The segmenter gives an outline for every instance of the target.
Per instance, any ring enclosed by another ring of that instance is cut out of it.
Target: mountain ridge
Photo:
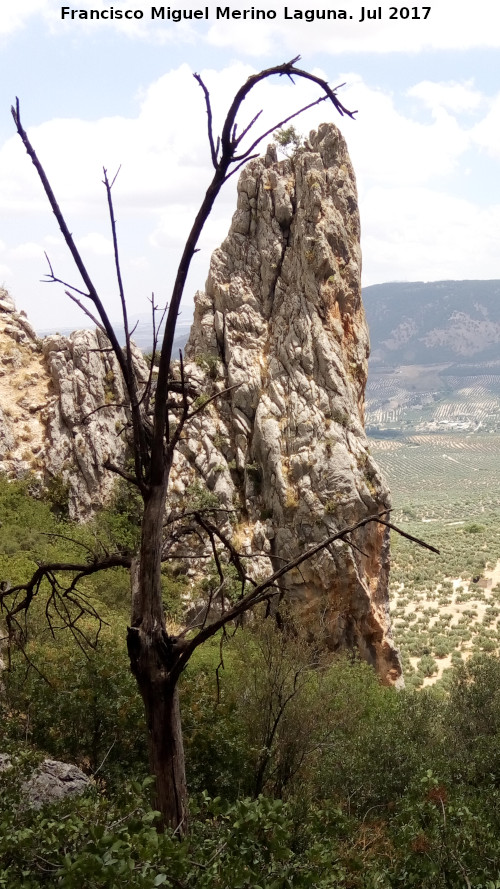
[[[498,359],[500,352],[500,280],[494,279],[446,280],[430,282],[395,282],[372,285],[363,289],[363,299],[370,332],[372,369],[382,365],[421,365],[451,362],[460,363],[472,360],[483,362]]]

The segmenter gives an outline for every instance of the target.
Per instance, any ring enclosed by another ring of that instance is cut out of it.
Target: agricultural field
[[[366,425],[374,434],[393,432],[445,432],[449,431],[472,432],[500,432],[500,373],[486,373],[489,367],[477,368],[447,366],[424,367],[416,366],[401,367],[389,374],[378,373],[371,376],[368,383],[366,397]]]
[[[439,681],[446,684],[450,666],[476,652],[500,651],[500,434],[476,432],[472,434],[440,433],[401,435],[398,439],[370,438],[370,445],[373,455],[381,467],[391,488],[394,507],[393,519],[402,529],[440,549],[439,557],[395,534],[392,543],[391,608],[394,635],[402,656],[406,684],[418,687]]]

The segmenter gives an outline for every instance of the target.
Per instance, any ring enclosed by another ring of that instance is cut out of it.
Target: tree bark
[[[155,778],[155,805],[161,815],[161,826],[173,828],[181,836],[187,830],[187,791],[183,742],[175,663],[176,657],[172,643],[164,630],[158,630],[151,633],[144,633],[141,628],[129,627],[127,641],[132,672],[136,679],[144,703],[147,729],[149,759],[151,772]]]
[[[168,482],[168,465],[161,484],[152,487],[145,499],[140,552],[131,569],[132,595],[131,625],[128,629],[127,644],[131,667],[144,703],[147,731],[150,770],[155,779],[155,806],[161,814],[161,826],[173,828],[181,836],[187,829],[187,793],[183,742],[177,684],[179,673],[177,669],[178,649],[166,630],[161,581],[161,555],[163,540],[163,520]]]

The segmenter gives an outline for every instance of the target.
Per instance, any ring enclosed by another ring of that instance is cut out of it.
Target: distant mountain
[[[397,283],[375,285],[364,289],[363,298],[370,332],[371,346],[370,370],[366,394],[366,424],[371,434],[434,433],[500,432],[500,280],[456,281]]]
[[[129,323],[130,328],[133,332],[132,338],[136,345],[146,354],[153,349],[153,327],[150,313],[141,313],[130,316]],[[183,350],[188,338],[194,311],[194,307],[192,304],[182,308],[178,318],[173,348],[173,356],[178,357],[179,348]],[[84,315],[81,324],[71,327],[57,327],[57,333],[67,337],[76,329],[93,329],[93,325],[88,323]],[[116,321],[113,325],[117,333],[120,342],[124,344],[124,333],[122,321]],[[56,333],[56,326],[44,329],[40,329],[36,332],[42,337]],[[159,334],[163,334],[164,324],[162,326]]]
[[[371,343],[371,365],[372,371],[382,364],[387,366],[482,362],[500,359],[500,280],[452,281],[397,283],[380,284],[364,288],[363,299],[369,327]]]

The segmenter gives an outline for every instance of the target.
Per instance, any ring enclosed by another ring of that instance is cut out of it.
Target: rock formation
[[[127,420],[124,406],[124,391],[117,361],[110,351],[107,339],[100,331],[80,330],[67,337],[56,335],[39,340],[23,312],[17,312],[14,303],[5,291],[0,291],[0,470],[11,476],[21,476],[29,472],[34,472],[54,481],[67,494],[70,516],[85,520],[107,499],[115,483],[116,476],[103,468],[106,457],[117,463],[122,462],[126,451],[126,443],[123,433]],[[136,357],[138,369],[147,375],[147,367],[138,351]]]
[[[238,523],[230,528],[235,545],[243,552],[260,555],[252,560],[255,574],[269,571],[333,533],[389,506],[389,493],[370,454],[364,430],[364,400],[369,342],[360,292],[360,231],[354,175],[344,141],[335,126],[328,124],[311,133],[308,143],[291,158],[278,162],[272,146],[264,158],[252,161],[240,174],[238,204],[227,239],[213,255],[205,292],[197,293],[195,317],[186,352],[186,374],[207,396],[230,389],[191,421],[175,459],[168,504],[173,509],[189,495],[189,484],[198,474],[224,507],[237,511]],[[0,395],[5,418],[0,445],[0,468],[11,472],[29,468],[41,469],[69,485],[71,514],[86,518],[111,488],[115,478],[101,466],[107,456],[118,464],[127,447],[119,431],[126,425],[120,374],[101,334],[82,331],[67,338],[52,336],[40,343],[5,295],[0,300],[0,344],[9,385]],[[357,648],[387,682],[399,682],[401,666],[391,638],[388,604],[389,539],[387,529],[372,522],[352,534],[352,546],[340,541],[287,576],[282,588],[289,598],[298,602],[302,619],[315,633],[319,626],[331,650]]]
[[[69,796],[81,796],[91,784],[90,779],[75,765],[49,759],[45,759],[38,766],[27,780],[21,786],[21,794],[28,806],[33,809],[40,809],[45,805],[59,802]],[[0,774],[13,768],[12,758],[9,754],[0,753]]]
[[[207,393],[234,387],[193,424],[182,453],[226,506],[238,505],[242,517],[234,535],[242,551],[263,553],[275,569],[336,530],[351,525],[389,505],[389,493],[370,454],[364,430],[364,400],[369,342],[360,292],[360,230],[354,174],[342,135],[332,124],[324,125],[310,135],[309,142],[292,158],[278,162],[274,148],[245,168],[238,184],[238,204],[227,239],[213,254],[205,292],[197,293],[194,323],[186,350],[186,360],[197,361],[192,376],[204,368]],[[303,621],[323,626],[330,649],[357,648],[364,659],[375,665],[385,681],[396,683],[401,675],[400,662],[391,638],[388,604],[389,541],[387,528],[371,523],[352,534],[353,547],[339,542],[288,576],[284,585],[290,598],[299,602]]]

